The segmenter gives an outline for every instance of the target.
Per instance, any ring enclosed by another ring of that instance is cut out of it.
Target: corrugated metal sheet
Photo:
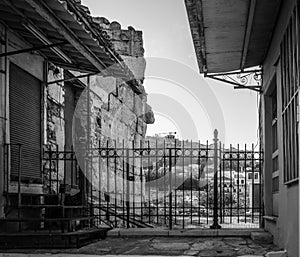
[[[96,56],[106,67],[110,67],[109,74],[122,78],[126,81],[134,80],[134,76],[130,69],[126,66],[121,57],[114,49],[106,32],[102,31],[99,25],[93,22],[93,17],[89,15],[77,1],[69,0],[59,1],[61,0],[49,0],[45,1],[41,0],[36,2],[44,6],[47,10],[51,12],[53,16],[58,22],[67,27],[70,32],[77,37],[84,47],[87,47],[92,54]],[[33,24],[53,43],[64,41],[66,40],[63,34],[59,33],[56,29],[52,27],[48,20],[44,19],[40,13],[24,0],[13,1],[5,0],[0,2],[0,19],[14,31],[15,31],[29,43],[34,46],[41,45],[41,42],[22,25],[28,21]],[[53,63],[67,69],[90,72],[99,72],[99,70],[80,52],[70,43],[59,47],[72,61],[72,64],[65,62],[49,49],[39,50],[43,55]],[[138,91],[139,86],[137,81],[132,87]]]
[[[18,172],[19,156],[17,144],[21,144],[22,151],[21,154],[21,176],[32,179],[41,179],[41,99],[41,82],[14,64],[10,64],[10,82],[9,93],[10,109],[9,107],[10,115],[10,133],[11,153],[11,173],[12,177],[18,177]]]

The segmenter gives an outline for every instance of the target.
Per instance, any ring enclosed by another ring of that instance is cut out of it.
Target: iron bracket
[[[92,76],[97,75],[102,73],[98,72],[93,72],[91,73],[85,74],[77,76],[75,76],[71,78],[62,79],[58,80],[50,81],[47,83],[45,84],[49,85],[59,83],[70,81],[76,80],[81,78],[85,78],[89,76]]]
[[[262,83],[262,70],[260,69],[255,69],[253,70],[248,70],[232,72],[216,73],[205,73],[204,76],[212,79],[234,85],[234,89],[247,89],[255,91],[259,93],[262,93],[261,87]]]

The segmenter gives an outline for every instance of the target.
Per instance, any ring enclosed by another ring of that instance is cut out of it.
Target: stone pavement
[[[271,251],[278,251],[279,249],[275,246],[271,244],[255,243],[249,238],[237,237],[201,238],[179,237],[150,237],[148,238],[143,237],[139,238],[108,238],[78,249],[58,250],[23,250],[18,252],[36,254],[38,254],[33,256],[45,256],[44,253],[51,254],[59,254],[52,257],[68,256],[64,254],[71,254],[71,256],[75,256],[79,254],[90,255],[101,255],[101,257],[108,256],[122,255],[139,256],[191,256],[214,257],[222,257],[255,256],[260,257]],[[1,255],[0,253],[0,257],[11,257],[11,255]]]

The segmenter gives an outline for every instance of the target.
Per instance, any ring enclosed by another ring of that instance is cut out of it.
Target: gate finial
[[[216,128],[214,131],[214,140],[218,140],[218,130]]]

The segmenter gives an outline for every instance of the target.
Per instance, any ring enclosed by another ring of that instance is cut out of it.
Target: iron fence
[[[248,227],[256,227],[262,224],[263,205],[262,200],[262,174],[263,152],[255,149],[253,144],[249,149],[245,144],[242,148],[239,144],[235,149],[231,144],[228,149],[222,148],[220,161],[221,160],[219,176],[219,190],[218,188],[220,203],[219,208],[220,222],[231,227],[236,226],[239,224],[247,224]]]
[[[107,142],[99,142],[97,147],[91,147],[87,149],[77,149],[75,153],[48,149],[44,154],[44,159],[51,162],[55,160],[56,168],[59,172],[60,166],[64,167],[64,177],[70,177],[74,169],[68,163],[76,163],[76,167],[80,193],[83,206],[89,210],[89,216],[98,216],[97,222],[107,224],[112,227],[166,227],[170,229],[183,228],[216,228],[220,225],[224,227],[259,227],[262,219],[261,182],[263,157],[261,150],[255,150],[253,144],[250,149],[245,145],[242,150],[239,145],[235,148],[231,146],[227,149],[219,143],[216,135],[214,143],[204,142],[181,141],[174,139],[164,139],[158,138],[147,141],[125,143]],[[58,183],[58,188],[67,183],[63,177],[62,182]],[[56,172],[54,167],[51,172]]]

